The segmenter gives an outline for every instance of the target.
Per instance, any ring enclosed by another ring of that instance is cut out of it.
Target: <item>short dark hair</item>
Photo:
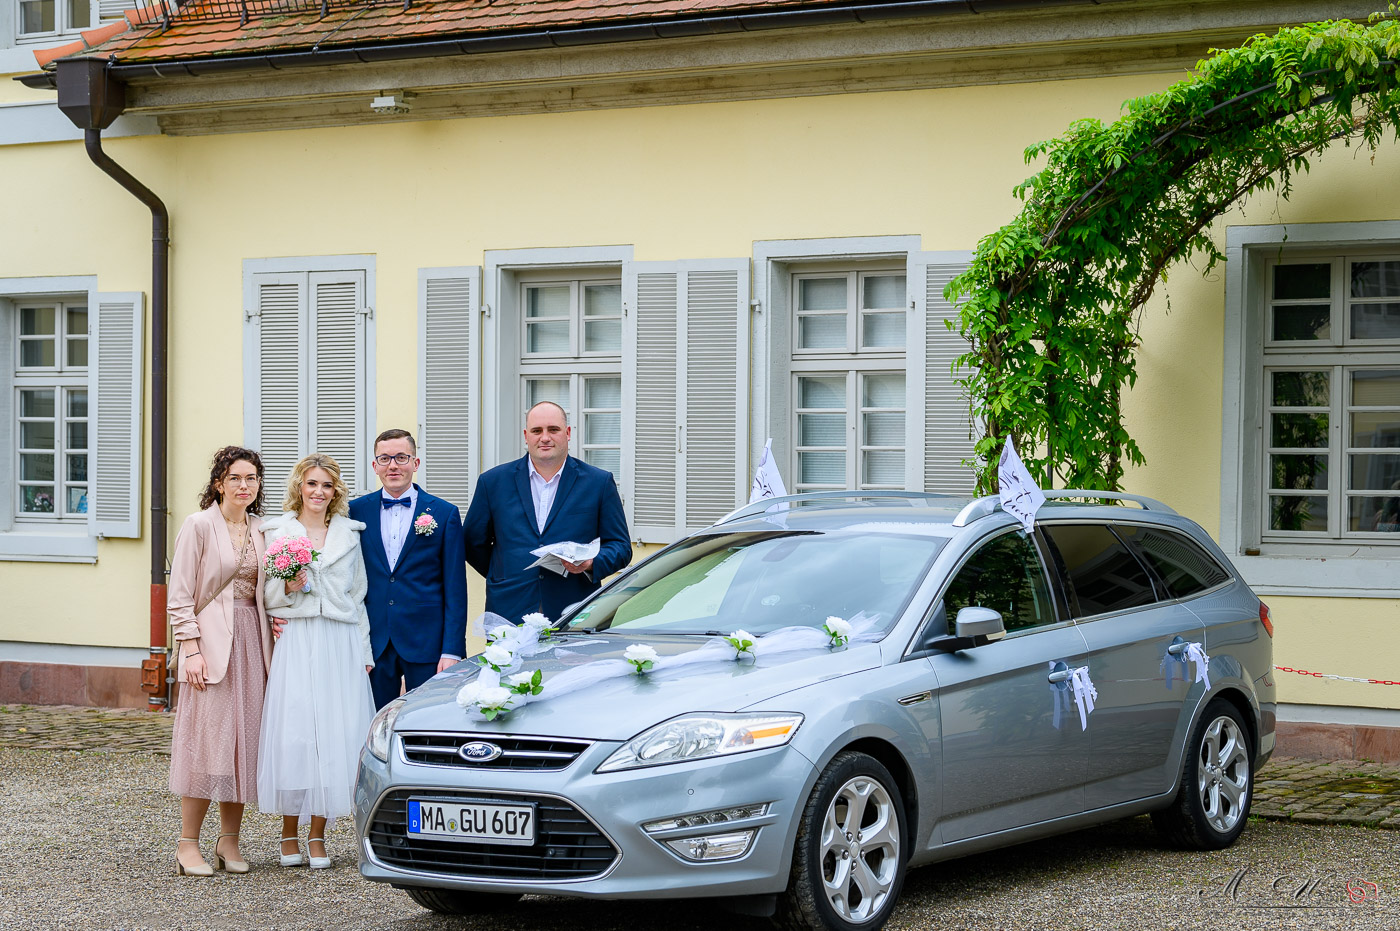
[[[526,421],[528,422],[529,414],[538,407],[547,405],[555,407],[561,414],[565,421],[566,426],[569,426],[568,413],[561,405],[556,402],[548,400],[542,400],[532,405],[526,412]]]
[[[416,456],[416,442],[410,432],[402,429],[395,428],[384,431],[376,437],[372,449],[377,450],[377,446],[382,442],[398,439],[407,439],[410,447],[410,452]]]
[[[263,492],[265,483],[264,466],[257,452],[240,446],[227,446],[214,453],[209,480],[201,494],[199,505],[202,511],[217,502],[222,503],[222,496],[214,486],[225,478],[234,464],[239,461],[246,461],[253,465],[259,479],[258,494],[247,510],[251,514],[258,515],[262,514],[264,496]]]

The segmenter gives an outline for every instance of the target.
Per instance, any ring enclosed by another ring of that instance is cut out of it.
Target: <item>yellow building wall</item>
[[[377,429],[418,423],[417,271],[421,267],[481,264],[484,250],[632,243],[638,260],[749,256],[755,240],[919,233],[926,250],[968,249],[1016,212],[1010,188],[1031,173],[1021,150],[1084,117],[1115,118],[1124,100],[1162,88],[1181,75],[1163,74],[1073,81],[504,117],[199,137],[132,137],[107,141],[108,153],[165,198],[172,214],[170,470],[171,537],[195,504],[213,448],[242,440],[242,262],[247,258],[373,253],[376,271]],[[1185,266],[1174,270],[1168,292],[1144,314],[1139,385],[1126,402],[1131,426],[1149,460],[1128,476],[1129,489],[1163,498],[1216,533],[1219,527],[1223,269],[1206,276]],[[79,145],[64,143],[0,148],[5,175],[32,181],[8,187],[0,236],[0,276],[96,274],[102,290],[149,290],[149,214],[88,161]],[[0,562],[0,584],[9,602],[0,622],[0,640],[142,647],[147,637],[148,540],[101,542],[96,567]],[[1321,664],[1340,674],[1382,676],[1383,657],[1400,655],[1396,601],[1273,598],[1280,665]],[[1372,164],[1342,149],[1323,157],[1288,204],[1262,197],[1226,224],[1400,217],[1400,193],[1384,180],[1394,176],[1400,151],[1387,150]],[[1279,682],[1283,701],[1400,707],[1400,693],[1287,677]],[[481,581],[472,577],[472,612],[480,611]],[[0,80],[0,101],[19,93]]]

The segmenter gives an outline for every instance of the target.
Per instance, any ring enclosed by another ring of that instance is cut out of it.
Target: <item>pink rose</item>
[[[276,554],[274,561],[275,568],[279,570],[287,570],[291,563],[290,557],[284,552]]]
[[[297,551],[296,556],[298,562],[304,565],[309,565],[312,561],[312,552],[308,549],[301,549]]]

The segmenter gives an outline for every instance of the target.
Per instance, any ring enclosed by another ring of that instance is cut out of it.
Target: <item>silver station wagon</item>
[[[744,508],[640,563],[570,612],[501,671],[471,660],[386,707],[376,718],[361,760],[356,796],[361,873],[369,880],[392,883],[433,911],[463,914],[509,907],[522,893],[611,898],[712,898],[745,913],[771,915],[781,927],[878,929],[894,909],[907,868],[1149,812],[1168,843],[1198,850],[1226,847],[1245,829],[1256,771],[1274,750],[1275,700],[1270,615],[1201,527],[1154,500],[1104,492],[1050,492],[1030,535],[990,497],[973,500],[898,492],[804,494]],[[521,704],[502,703],[493,685],[515,685]]]

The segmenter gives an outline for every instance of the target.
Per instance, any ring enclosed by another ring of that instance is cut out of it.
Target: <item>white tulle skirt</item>
[[[302,823],[315,816],[332,819],[353,813],[352,797],[358,758],[375,711],[369,681],[363,662],[361,641],[356,625],[319,618],[289,620],[274,649],[264,702],[257,772],[257,803],[260,811],[298,817]]]

